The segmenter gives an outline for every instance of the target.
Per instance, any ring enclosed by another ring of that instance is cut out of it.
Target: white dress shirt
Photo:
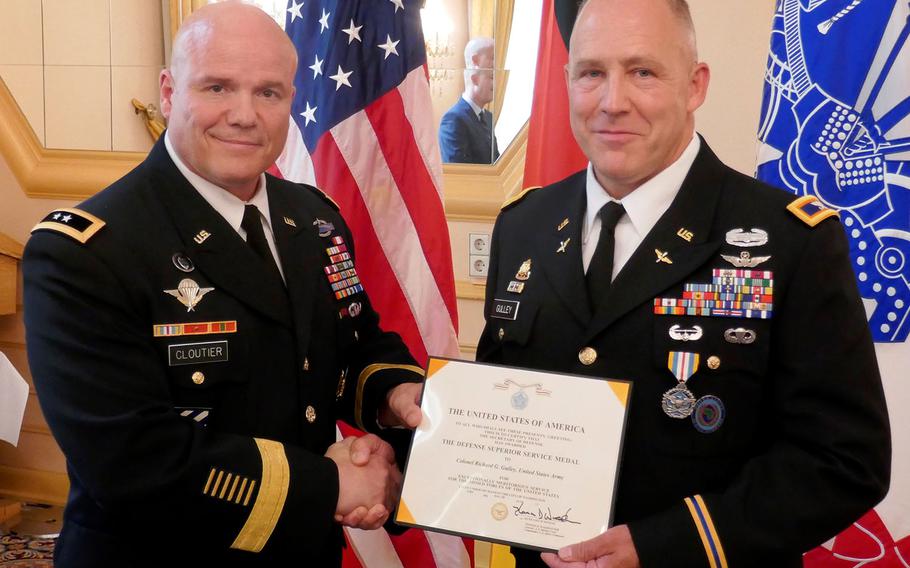
[[[597,212],[609,201],[618,201],[624,208],[626,214],[621,217],[614,231],[615,240],[613,274],[614,279],[656,223],[669,207],[676,196],[700,148],[700,139],[693,135],[692,139],[678,159],[657,175],[634,190],[622,200],[614,200],[597,181],[591,163],[587,167],[586,190],[587,203],[582,232],[582,255],[584,270],[587,271],[596,248],[601,230],[601,222]]]
[[[178,169],[203,198],[213,207],[242,238],[246,241],[246,232],[241,226],[246,204],[255,205],[259,211],[265,237],[283,279],[284,274],[271,226],[271,222],[265,174],[260,174],[257,190],[249,201],[244,202],[228,191],[206,180],[189,169],[178,156],[171,143],[167,132],[165,132],[165,145],[168,153]]]

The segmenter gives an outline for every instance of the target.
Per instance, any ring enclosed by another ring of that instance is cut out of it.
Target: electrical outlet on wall
[[[469,260],[469,276],[473,278],[483,278],[487,276],[488,273],[489,255],[470,255]]]
[[[490,234],[486,233],[469,233],[469,255],[490,255]]]

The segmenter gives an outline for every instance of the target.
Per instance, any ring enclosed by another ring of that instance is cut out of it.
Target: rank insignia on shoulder
[[[515,205],[525,198],[527,195],[535,190],[539,189],[543,186],[534,186],[525,189],[516,195],[506,200],[501,207],[501,210],[504,211],[511,207]]]
[[[836,217],[840,214],[835,210],[825,207],[816,197],[808,195],[795,199],[786,208],[798,218],[811,227],[814,227],[829,217]]]
[[[97,217],[84,211],[73,208],[60,208],[51,212],[45,217],[32,229],[32,233],[41,230],[48,230],[63,234],[83,244],[96,234],[107,223]]]

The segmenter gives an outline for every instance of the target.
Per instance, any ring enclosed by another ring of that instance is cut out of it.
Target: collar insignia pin
[[[567,245],[571,242],[571,238],[567,238],[565,241],[561,241],[560,243],[560,247],[558,248],[556,252],[559,253],[565,253]]]
[[[569,218],[565,218],[557,227],[557,231],[560,231],[567,226],[569,222]]]
[[[193,239],[197,244],[201,244],[211,236],[211,235],[208,231],[203,229],[198,232]]]
[[[292,227],[297,227],[296,222],[292,219],[288,217],[284,216],[283,219],[286,224]]]
[[[186,307],[188,312],[194,311],[195,306],[200,302],[203,296],[215,289],[211,287],[200,287],[196,281],[187,278],[180,281],[176,289],[170,290],[164,290],[163,292],[175,297],[180,303]]]
[[[694,233],[683,227],[678,230],[676,234],[685,241],[690,242],[694,236]]]
[[[662,262],[668,264],[673,264],[673,261],[669,257],[667,252],[660,251],[659,249],[654,249],[656,256],[656,263]]]

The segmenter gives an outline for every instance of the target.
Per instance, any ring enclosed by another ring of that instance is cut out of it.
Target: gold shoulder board
[[[814,227],[829,217],[839,217],[838,211],[825,207],[816,197],[807,195],[797,198],[788,205],[786,208],[798,218],[811,227]]]
[[[79,242],[84,244],[102,228],[107,224],[97,217],[84,211],[73,208],[60,208],[51,212],[32,229],[32,233],[41,230],[47,230],[57,232],[70,237]]]
[[[516,195],[510,198],[503,203],[501,210],[503,211],[516,204],[522,200],[527,195],[531,192],[535,190],[539,189],[543,186],[533,186],[525,189]]]

